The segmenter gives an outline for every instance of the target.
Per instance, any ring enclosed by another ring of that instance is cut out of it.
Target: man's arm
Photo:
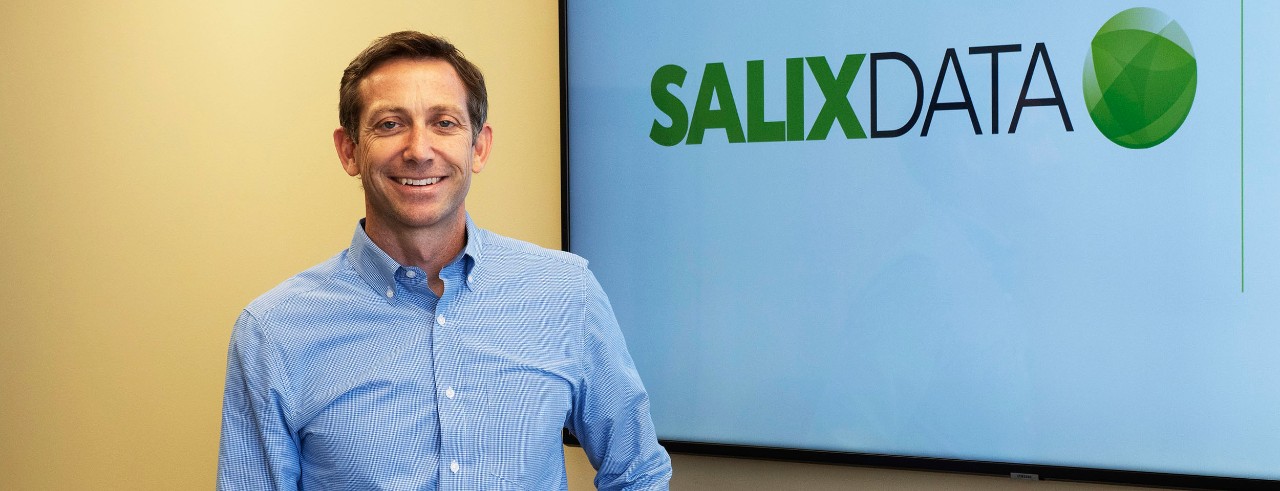
[[[615,316],[601,287],[593,275],[587,272],[584,354],[584,381],[575,401],[570,430],[577,436],[597,473],[595,484],[599,490],[667,490],[671,473],[670,457],[658,443],[650,414],[649,399],[627,349]]]
[[[278,353],[267,343],[260,327],[252,315],[245,311],[237,321],[229,347],[217,476],[217,490],[222,491],[254,490],[297,491],[300,474],[298,443],[285,423],[285,410],[281,397],[285,387],[281,376]]]

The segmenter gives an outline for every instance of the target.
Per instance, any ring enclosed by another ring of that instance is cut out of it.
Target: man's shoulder
[[[280,307],[303,298],[314,296],[316,292],[335,282],[345,270],[344,251],[287,279],[261,295],[251,302],[245,308],[245,312],[259,319],[264,319]]]
[[[484,259],[502,262],[517,261],[535,261],[543,267],[583,272],[587,271],[588,261],[584,258],[568,252],[546,248],[529,242],[509,237],[484,229],[479,229],[477,233],[482,234]]]

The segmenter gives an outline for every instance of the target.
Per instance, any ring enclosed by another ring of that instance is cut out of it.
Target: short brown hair
[[[381,64],[394,59],[439,59],[447,61],[455,70],[463,83],[467,93],[467,108],[474,139],[479,133],[487,117],[487,91],[482,73],[476,66],[464,57],[456,47],[443,38],[414,31],[400,31],[379,38],[353,59],[344,71],[340,86],[339,117],[340,123],[354,143],[358,139],[359,119],[364,106],[358,90],[359,82]]]

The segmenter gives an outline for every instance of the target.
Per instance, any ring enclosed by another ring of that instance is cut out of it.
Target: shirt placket
[[[433,394],[439,392],[439,382],[442,378],[438,375],[436,359],[439,355],[435,348],[439,342],[434,319],[440,307],[440,300],[429,290],[426,273],[418,267],[400,267],[395,274],[395,281],[387,289],[386,297],[393,302],[401,304],[405,308],[422,308],[422,313],[428,315],[414,327],[431,330],[424,339],[425,344],[409,363],[421,370],[420,376],[430,379],[429,386]],[[426,449],[426,453],[441,456],[442,423],[441,416],[440,401],[437,396],[434,407],[422,409],[434,412],[431,423],[434,427],[422,429],[434,433],[428,444],[432,448]]]
[[[462,290],[462,261],[455,261],[441,271],[440,276],[445,285],[442,295],[436,305],[433,329],[436,397],[440,428],[440,477],[441,489],[467,489],[470,483],[478,482],[476,474],[478,470],[474,455],[474,437],[467,432],[472,408],[468,407],[467,401],[474,400],[474,394],[468,393],[470,385],[465,383],[460,348],[457,328],[460,324],[458,299]]]

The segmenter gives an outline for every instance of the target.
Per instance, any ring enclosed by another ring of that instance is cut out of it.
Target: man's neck
[[[371,241],[398,263],[404,266],[413,266],[422,269],[426,274],[429,288],[438,296],[443,294],[443,282],[439,277],[440,271],[462,251],[466,242],[466,223],[464,216],[444,227],[404,230],[399,230],[387,227],[373,219],[366,218],[365,231]]]

